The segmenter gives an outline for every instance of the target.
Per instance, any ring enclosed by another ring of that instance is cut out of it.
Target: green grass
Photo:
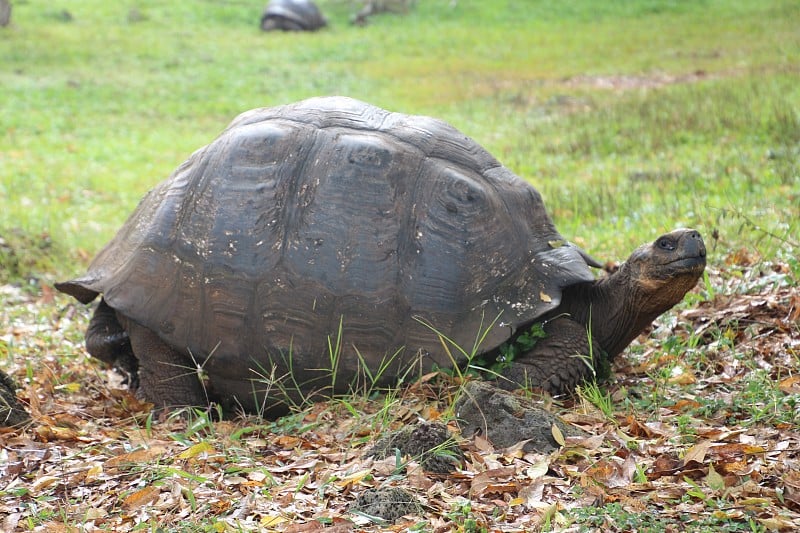
[[[380,369],[366,370],[352,397],[296,410],[274,421],[217,422],[210,412],[191,410],[159,422],[128,398],[114,396],[81,351],[88,310],[49,297],[46,283],[80,273],[97,250],[113,235],[145,191],[163,179],[193,151],[212,140],[235,115],[249,108],[282,104],[315,95],[346,94],[401,112],[434,115],[459,127],[541,191],[560,231],[601,259],[623,259],[633,247],[677,226],[695,226],[705,235],[711,254],[706,286],[686,299],[693,306],[743,294],[773,294],[756,283],[775,283],[784,298],[800,284],[800,7],[796,0],[419,0],[409,15],[375,17],[365,29],[347,25],[356,0],[318,0],[332,27],[316,34],[261,34],[257,25],[265,0],[156,2],[14,0],[13,24],[0,32],[0,282],[24,282],[36,296],[2,287],[0,358],[22,379],[44,441],[49,428],[82,431],[81,440],[43,443],[69,451],[21,473],[22,484],[0,494],[3,505],[25,505],[20,528],[90,522],[86,510],[108,512],[106,528],[117,526],[128,512],[105,499],[107,486],[75,481],[76,487],[93,486],[90,497],[59,484],[36,492],[30,488],[42,473],[72,477],[71,467],[137,449],[152,438],[165,452],[151,463],[106,471],[109,480],[121,480],[120,502],[145,483],[181,489],[192,510],[191,519],[166,509],[137,526],[216,531],[234,529],[248,492],[257,495],[264,528],[284,506],[286,494],[313,492],[319,503],[344,499],[355,487],[340,481],[363,468],[353,451],[392,426],[425,416],[451,418],[446,399],[463,377],[457,368],[449,386],[427,381],[380,395]],[[709,436],[709,426],[767,447],[779,430],[798,428],[798,396],[780,389],[781,380],[798,372],[797,348],[777,345],[798,332],[794,323],[766,350],[765,331],[723,320],[698,335],[673,312],[663,319],[680,322],[666,334],[641,341],[624,355],[645,368],[602,389],[588,384],[576,409],[596,407],[610,436],[602,446],[549,457],[544,508],[497,507],[500,493],[446,501],[446,507],[425,510],[459,531],[487,531],[508,514],[540,516],[539,530],[675,531],[762,531],[775,524],[750,507],[733,516],[734,496],[719,489],[710,471],[693,480],[657,478],[652,490],[635,495],[645,510],[627,500],[598,502],[590,490],[600,482],[586,472],[594,463],[635,454],[639,489],[661,455],[673,457]],[[765,490],[750,500],[772,500],[782,484],[776,458],[749,458],[754,474],[738,476],[735,488],[751,479]],[[297,455],[322,461],[313,471],[285,472]],[[764,264],[748,268],[725,261],[740,249]],[[666,430],[649,436],[629,425],[628,416]],[[337,367],[340,338],[331,338],[330,371]],[[198,444],[214,448],[212,461],[192,456]],[[784,262],[789,271],[777,282],[769,261]],[[362,487],[396,477],[370,471]],[[673,378],[679,370],[695,375],[696,383],[678,384]],[[705,318],[716,322],[722,309],[710,307]],[[478,348],[446,345],[474,357]],[[789,511],[771,502],[769,516]],[[714,381],[724,370],[732,373],[731,381]]]
[[[49,279],[77,273],[122,222],[144,192],[167,175],[194,150],[210,141],[239,111],[324,94],[348,94],[398,111],[436,115],[464,130],[542,191],[561,231],[603,258],[623,258],[631,248],[677,225],[698,226],[707,237],[716,230],[722,248],[755,247],[768,257],[798,243],[798,153],[800,142],[800,87],[796,65],[800,63],[800,6],[788,0],[728,1],[524,2],[496,2],[425,0],[406,16],[375,17],[365,29],[347,25],[355,3],[343,0],[319,1],[332,27],[314,35],[262,34],[256,25],[264,2],[137,2],[135,18],[129,5],[94,1],[15,1],[12,25],[0,31],[0,180],[0,237],[18,229],[33,242],[48,238],[53,245],[44,252],[34,246],[17,253],[54,256],[55,260],[27,259],[36,273]],[[683,76],[700,71],[707,75],[700,82],[647,89],[608,90],[586,80],[619,76]]]
[[[763,80],[734,78],[666,88],[655,92],[629,94],[607,105],[547,126],[524,138],[537,156],[531,160],[541,166],[531,168],[530,175],[552,176],[541,188],[553,207],[555,215],[565,234],[587,235],[587,227],[602,226],[613,244],[620,243],[637,228],[663,228],[666,219],[674,224],[700,227],[708,237],[715,229],[720,235],[718,244],[714,238],[710,243],[727,250],[759,244],[763,255],[773,256],[784,244],[797,247],[800,164],[800,119],[796,78],[782,74]],[[556,176],[566,171],[577,178],[556,185]],[[565,223],[574,226],[574,230],[565,229]]]
[[[726,518],[724,512],[720,512],[718,516],[712,515],[698,519],[694,516],[687,514],[676,516],[662,517],[657,513],[653,513],[628,510],[618,503],[611,503],[598,507],[588,506],[572,510],[569,515],[573,525],[577,527],[576,531],[583,532],[597,531],[601,529],[613,531],[639,531],[652,533],[673,531],[676,522],[681,523],[684,531],[699,532],[735,532],[739,531],[758,532],[767,531],[767,528],[756,523],[755,512],[742,521],[732,521]]]

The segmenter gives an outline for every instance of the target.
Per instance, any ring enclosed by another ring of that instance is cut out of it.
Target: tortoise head
[[[681,301],[686,293],[695,286],[706,265],[706,248],[700,233],[692,229],[678,229],[657,238],[654,242],[641,246],[633,252],[623,267],[629,277],[626,281],[641,298],[637,303],[641,311],[659,314]]]
[[[690,229],[679,229],[658,237],[655,241],[636,249],[618,271],[592,286],[592,294],[588,296],[595,308],[593,323],[597,340],[611,359],[617,355],[657,317],[681,301],[687,292],[693,288],[702,274],[706,264],[706,249],[702,238],[697,231]],[[587,323],[588,317],[581,318],[581,310],[571,309],[580,322]],[[586,301],[579,296],[576,300],[579,305]]]

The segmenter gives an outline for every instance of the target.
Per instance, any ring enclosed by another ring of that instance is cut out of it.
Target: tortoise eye
[[[675,244],[673,240],[666,237],[663,237],[657,240],[656,244],[660,249],[668,251],[672,251],[676,248]]]

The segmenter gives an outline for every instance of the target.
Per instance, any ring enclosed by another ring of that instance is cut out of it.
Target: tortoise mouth
[[[684,272],[689,273],[697,272],[698,274],[703,271],[706,265],[706,258],[705,254],[697,254],[699,255],[688,257],[683,257],[666,263],[663,265],[674,273]]]

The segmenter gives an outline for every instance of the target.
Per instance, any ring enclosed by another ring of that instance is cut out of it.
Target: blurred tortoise
[[[263,12],[260,25],[263,31],[273,31],[277,30],[290,31],[314,31],[326,26],[327,22],[316,5],[310,0],[271,0]]]
[[[15,426],[19,426],[28,422],[30,418],[23,405],[16,396],[16,390],[17,386],[13,379],[0,369],[0,427]]]
[[[112,241],[96,256],[85,275],[55,286],[85,304],[103,294],[85,337],[89,354],[138,374],[140,395],[160,407],[204,404],[211,399],[255,413],[282,399],[310,396],[313,391],[345,392],[367,376],[381,384],[394,382],[411,368],[420,371],[466,363],[456,348],[445,349],[443,339],[487,357],[535,323],[543,323],[547,337],[513,361],[504,373],[516,383],[535,386],[555,394],[568,392],[592,374],[592,367],[619,354],[655,317],[672,307],[695,285],[705,266],[705,247],[698,231],[676,229],[637,249],[615,273],[596,281],[589,267],[597,264],[557,232],[538,192],[465,135],[438,119],[394,113],[345,97],[314,98],[287,106],[252,110],[237,117],[215,141],[196,152],[167,179],[148,193]],[[198,381],[198,365],[208,379]],[[486,331],[479,346],[474,347],[479,333]]]

